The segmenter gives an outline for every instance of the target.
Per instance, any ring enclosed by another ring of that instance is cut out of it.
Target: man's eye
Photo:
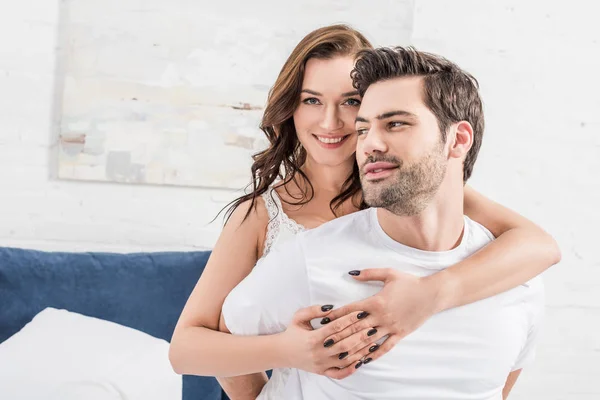
[[[406,123],[401,121],[393,121],[388,124],[389,128],[394,128],[401,127],[406,125]]]
[[[361,105],[361,101],[357,99],[351,98],[346,100],[345,104],[349,106],[359,106]]]
[[[360,136],[361,135],[368,133],[368,129],[364,128],[361,128],[356,130],[358,135]]]
[[[320,104],[320,101],[316,98],[308,98],[304,100],[303,101],[304,104],[312,105],[316,105]]]

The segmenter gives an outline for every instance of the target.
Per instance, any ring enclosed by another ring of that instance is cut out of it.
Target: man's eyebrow
[[[386,112],[375,117],[376,119],[381,120],[387,119],[396,116],[403,116],[417,119],[418,117],[414,114],[407,111],[401,110],[396,110],[392,111]],[[371,122],[367,119],[363,117],[359,116],[357,116],[355,120],[355,122],[361,122],[368,123]]]
[[[407,111],[401,110],[393,110],[395,111],[390,111],[379,115],[375,118],[381,120],[387,119],[396,116],[401,116],[413,118],[417,118],[418,117],[414,114]]]
[[[342,94],[342,97],[348,97],[355,96],[359,94],[358,90],[354,90],[354,91],[347,92]]]

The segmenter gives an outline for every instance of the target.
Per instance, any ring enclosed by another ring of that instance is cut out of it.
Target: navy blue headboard
[[[63,309],[111,321],[140,330],[158,338],[170,341],[175,325],[187,299],[201,274],[211,252],[178,252],[122,254],[104,253],[78,253],[46,252],[0,247],[0,343],[17,332],[38,313],[47,307]],[[185,376],[183,382],[183,400],[221,400],[226,398],[214,378]]]

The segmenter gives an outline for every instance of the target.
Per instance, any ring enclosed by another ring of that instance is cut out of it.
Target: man
[[[394,49],[366,50],[360,54],[353,75],[354,84],[364,98],[355,124],[358,134],[357,155],[365,201],[373,208],[337,219],[318,228],[301,234],[257,266],[241,284],[254,295],[248,302],[243,323],[256,327],[256,334],[270,334],[284,331],[298,309],[315,304],[346,304],[371,296],[381,290],[381,282],[365,284],[351,278],[364,268],[385,267],[418,276],[427,276],[457,263],[489,243],[494,238],[486,229],[463,215],[463,184],[471,175],[483,135],[483,111],[475,79],[450,62],[434,55],[398,47]],[[506,397],[524,364],[531,359],[543,307],[542,283],[536,278],[525,285],[479,302],[438,313],[378,359],[368,358],[355,366],[360,370],[342,381],[293,369],[276,370],[258,399],[365,399],[498,400]],[[375,343],[382,344],[389,332],[375,326],[365,332]],[[231,319],[228,327],[233,334],[240,330]]]

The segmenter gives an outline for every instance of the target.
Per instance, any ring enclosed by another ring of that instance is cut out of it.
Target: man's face
[[[436,118],[423,102],[423,83],[421,77],[404,77],[376,83],[370,86],[366,92],[357,117],[356,128],[358,135],[358,141],[356,154],[365,201],[369,206],[388,209],[395,214],[409,216],[418,214],[423,211],[437,191],[444,178],[448,161],[445,148]]]

